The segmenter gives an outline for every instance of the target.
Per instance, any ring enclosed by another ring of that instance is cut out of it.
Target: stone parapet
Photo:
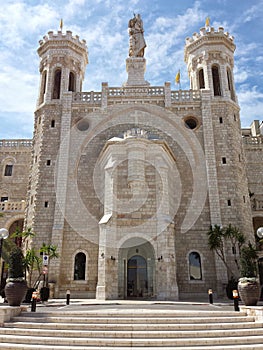
[[[251,199],[251,207],[252,211],[263,211],[263,194],[261,195],[254,195]]]
[[[28,139],[11,139],[7,140],[3,139],[1,140],[0,141],[0,147],[31,147],[32,145],[32,140]]]
[[[92,91],[88,92],[81,92],[73,93],[73,103],[83,103],[88,104],[94,107],[101,107],[105,108],[107,105],[118,104],[122,104],[126,103],[129,104],[136,101],[137,103],[143,100],[143,103],[160,103],[166,107],[180,103],[184,103],[201,102],[201,97],[200,90],[179,90],[171,91],[166,83],[165,87],[157,86],[152,87],[148,86],[118,87],[109,87],[106,85],[102,87],[102,92],[96,92]]]
[[[221,40],[226,40],[233,49],[235,48],[234,39],[234,37],[227,32],[224,32],[224,28],[223,27],[219,27],[216,31],[214,27],[210,27],[204,28],[204,27],[200,29],[199,33],[194,33],[191,37],[187,37],[185,42],[187,47],[192,45],[196,45],[198,43],[204,43],[204,41],[210,40],[214,41],[218,39]]]
[[[0,202],[0,211],[3,212],[13,211],[20,212],[24,212],[24,211],[26,207],[26,203],[23,199],[22,201],[16,202],[7,201],[3,202]]]
[[[59,31],[56,33],[52,32],[54,31],[49,31],[47,35],[44,36],[42,40],[39,41],[40,48],[43,46],[47,43],[53,41],[66,41],[64,40],[70,41],[76,45],[81,46],[85,51],[86,49],[86,42],[83,38],[83,40],[80,40],[78,35],[74,36],[73,36],[71,31],[66,31],[66,33],[65,34],[60,31]]]
[[[263,146],[263,136],[255,136],[253,137],[243,137],[243,141],[244,145],[253,145],[257,146],[259,145]]]

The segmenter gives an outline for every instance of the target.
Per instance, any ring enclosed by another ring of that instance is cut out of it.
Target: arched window
[[[200,254],[197,252],[191,252],[189,255],[189,272],[190,280],[202,280],[202,276],[201,259]]]
[[[4,176],[12,176],[13,172],[13,164],[6,164],[5,167],[4,172]]]
[[[231,98],[234,102],[235,100],[235,96],[233,87],[233,83],[232,76],[231,72],[229,68],[227,68],[227,72],[228,88],[229,89],[231,96]]]
[[[203,69],[200,69],[199,72],[199,88],[201,89],[205,89],[204,73]]]
[[[85,280],[86,262],[86,256],[84,253],[80,252],[76,254],[74,264],[74,280]]]
[[[69,82],[68,91],[70,91],[74,92],[75,90],[75,77],[74,73],[70,72],[69,77]]]
[[[62,70],[58,69],[55,71],[54,78],[53,91],[52,95],[52,99],[59,99],[60,97],[61,78],[61,71]]]
[[[47,73],[45,70],[42,75],[41,85],[40,98],[39,102],[40,104],[43,103],[44,99],[44,97],[46,90],[46,83]]]
[[[220,83],[219,70],[217,66],[213,66],[212,69],[213,86],[214,90],[214,96],[221,96],[221,90]]]

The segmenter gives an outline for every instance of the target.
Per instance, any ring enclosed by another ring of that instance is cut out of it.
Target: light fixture
[[[110,259],[114,261],[117,259],[113,256],[111,256]]]
[[[261,238],[259,239],[263,238],[263,227],[259,227],[257,230],[257,234],[258,238]]]
[[[158,261],[162,261],[163,260],[163,256],[161,255],[162,256],[158,257]]]

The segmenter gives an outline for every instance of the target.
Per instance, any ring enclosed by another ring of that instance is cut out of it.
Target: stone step
[[[234,337],[255,336],[253,335],[263,336],[263,328],[237,329],[220,330],[216,329],[208,330],[186,330],[171,330],[167,327],[169,329],[161,330],[147,330],[149,329],[126,331],[128,330],[114,330],[116,331],[108,330],[65,330],[59,329],[59,337],[76,338],[96,338],[113,339],[122,338],[126,340],[129,339],[151,339],[164,338],[166,339],[171,338],[175,339],[184,338],[202,338],[225,337]],[[0,337],[6,335],[12,335],[15,337],[28,335],[34,337],[56,337],[58,333],[58,330],[56,329],[12,328],[7,327],[5,328],[0,328]]]
[[[228,330],[228,329],[232,330],[233,328],[238,329],[247,329],[263,327],[263,323],[255,323],[253,319],[248,322],[235,322],[235,324],[229,322],[227,323],[200,323],[190,324],[192,323],[171,324],[159,323],[161,324],[142,323],[138,324],[126,323],[101,323],[89,323],[60,323],[38,322],[21,322],[20,320],[15,322],[6,323],[5,327],[13,328],[42,329],[77,330],[110,330],[114,331],[116,330],[129,331],[146,330],[144,331],[155,330],[196,330],[194,331],[202,330],[223,329]]]
[[[203,346],[228,345],[263,344],[263,336],[258,336],[222,337],[216,338],[218,337],[190,338],[149,338],[145,339],[137,338],[121,338],[123,339],[115,338],[75,338],[56,336],[58,337],[48,337],[34,336],[6,335],[0,334],[0,343],[29,344],[34,344],[37,350],[39,349],[38,345],[55,345],[76,347],[77,350],[79,346],[86,346],[87,350],[91,346],[95,347],[95,346],[103,348],[112,347],[112,348],[119,347],[147,347],[148,349],[152,347],[163,347],[165,348],[170,347]]]
[[[203,317],[165,317],[161,318],[157,317],[119,317],[98,317],[100,318],[92,317],[76,317],[78,316],[72,317],[70,315],[66,316],[52,316],[30,317],[30,322],[36,322],[67,323],[104,324],[114,323],[123,324],[131,323],[134,324],[143,324],[147,323],[156,324],[161,324],[159,323],[168,324],[197,323],[222,323],[253,322],[254,318],[253,317],[243,316],[229,317],[225,316],[219,317],[211,317],[207,316]],[[29,319],[29,316],[21,316],[15,317],[11,319],[16,322],[19,321],[25,322]]]
[[[184,346],[183,349],[184,350],[262,350],[262,344],[247,344],[245,345],[234,345],[212,346],[210,345],[206,346],[204,345],[200,347],[198,346]],[[49,345],[38,345],[37,350],[101,350],[102,347],[93,346],[89,347],[85,346],[71,347],[72,346]],[[0,343],[0,349],[9,350],[36,350],[36,346],[37,345],[23,344],[18,344]],[[112,347],[103,348],[106,350],[127,350],[127,347],[119,347],[116,346]],[[182,347],[180,346],[178,347],[174,346],[172,347],[165,347],[165,350],[182,350]],[[132,347],[132,350],[143,350],[148,349],[145,347]],[[161,347],[151,347],[150,350],[161,350]]]
[[[30,349],[39,350],[48,349],[79,350],[83,349],[88,350],[126,350],[132,348],[136,350],[146,349],[151,350],[159,350],[163,349],[170,350],[182,349],[187,350],[222,350],[263,349],[263,324],[255,321],[253,316],[246,316],[246,312],[222,311],[190,311],[154,309],[130,309],[123,308],[102,309],[93,310],[80,308],[71,311],[59,310],[44,312],[22,312],[20,316],[14,317],[10,322],[6,322],[0,330],[0,349],[10,349],[23,350]]]
[[[184,317],[189,318],[193,317],[194,318],[214,317],[218,318],[225,317],[247,317],[247,312],[223,311],[189,311],[167,310],[129,310],[125,310],[121,309],[119,310],[90,310],[80,311],[82,310],[64,311],[40,312],[41,311],[33,312],[22,312],[20,316],[29,317],[50,317],[54,316],[59,317],[75,317],[104,318],[115,317],[119,319],[122,318],[156,318],[160,319]]]

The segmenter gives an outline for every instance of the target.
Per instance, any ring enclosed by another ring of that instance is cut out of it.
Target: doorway
[[[132,297],[139,298],[137,297],[142,298],[148,296],[148,284],[147,267],[147,263],[145,258],[139,255],[136,255],[131,257],[128,261],[127,268],[127,297],[130,298],[134,298]]]

